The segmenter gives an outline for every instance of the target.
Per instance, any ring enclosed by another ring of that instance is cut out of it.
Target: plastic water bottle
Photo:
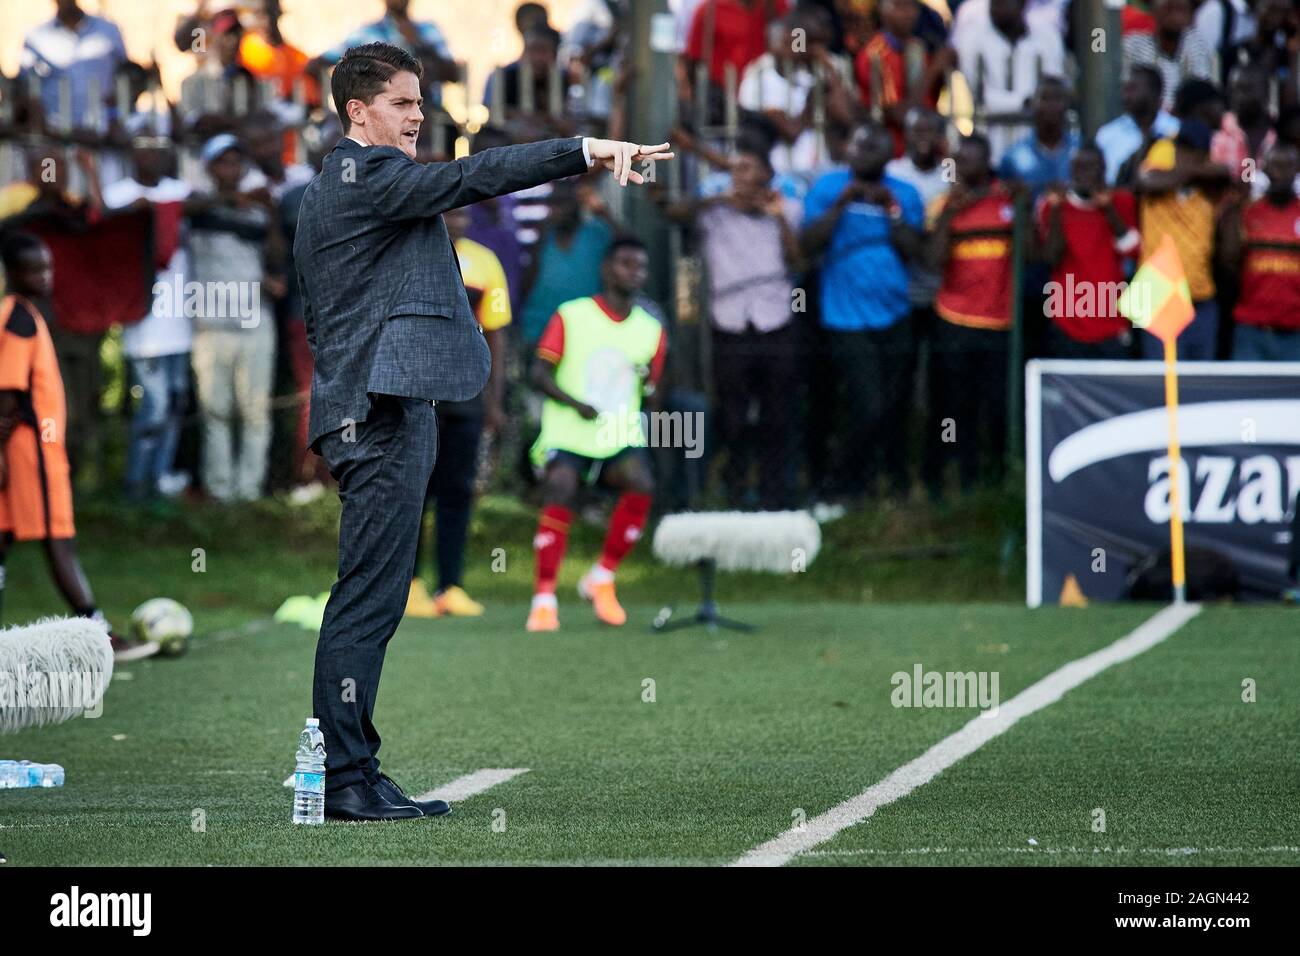
[[[308,718],[300,739],[296,755],[294,804],[292,822],[296,824],[317,825],[324,823],[324,787],[326,755],[318,718]]]
[[[42,764],[26,761],[0,760],[0,789],[15,788],[49,788],[62,786],[64,782],[64,769],[58,764]]]

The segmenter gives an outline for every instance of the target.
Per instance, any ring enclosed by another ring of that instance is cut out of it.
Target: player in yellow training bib
[[[653,489],[641,413],[643,396],[651,393],[662,371],[668,341],[662,324],[634,302],[647,278],[648,256],[644,245],[635,238],[619,238],[612,243],[602,264],[603,293],[566,302],[554,313],[539,341],[531,383],[545,395],[540,435],[533,447],[533,462],[545,468],[543,506],[535,539],[536,584],[526,630],[551,632],[559,628],[555,587],[568,536],[573,501],[580,483],[597,484],[621,492],[609,525],[600,560],[578,581],[578,593],[592,604],[599,621],[618,627],[627,618],[615,595],[614,572],[639,537],[649,511]]]

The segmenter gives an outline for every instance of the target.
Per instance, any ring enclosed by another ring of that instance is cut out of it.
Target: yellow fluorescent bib
[[[643,368],[648,368],[658,349],[662,326],[647,311],[636,305],[622,322],[613,320],[592,297],[587,297],[563,303],[557,310],[564,327],[564,353],[555,371],[559,388],[601,412],[595,420],[586,420],[575,410],[549,399],[544,402],[540,434],[532,450],[534,462],[542,463],[548,450],[558,449],[593,458],[608,458],[627,447],[644,446],[646,442],[640,419]]]

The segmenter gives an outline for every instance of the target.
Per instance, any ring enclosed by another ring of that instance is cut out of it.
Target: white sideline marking
[[[977,716],[961,728],[863,792],[742,855],[732,866],[778,866],[830,839],[843,830],[870,818],[878,808],[904,797],[1014,725],[1018,720],[1055,702],[1066,693],[1112,665],[1129,660],[1166,639],[1200,611],[1200,604],[1175,604],[1162,609],[1128,635],[1102,649],[1065,664],[984,716]]]
[[[528,771],[528,768],[485,768],[462,776],[440,787],[436,788],[414,798],[421,801],[440,799],[448,801],[463,800],[494,787]],[[290,774],[283,782],[283,787],[290,788],[294,787],[294,775]]]
[[[801,853],[799,857],[820,858],[871,856],[896,856],[1009,853],[1035,855],[1079,855],[1100,856],[1140,854],[1170,857],[1225,853],[1258,855],[1271,853],[1300,854],[1299,846],[1238,847],[1152,847],[1148,848],[1104,847],[1061,847],[1017,846],[1013,847],[977,847],[973,848],[921,847],[895,850],[883,849],[812,850]]]
[[[467,799],[524,773],[528,772],[528,768],[513,768],[503,769],[485,768],[462,776],[444,785],[417,796],[416,800],[423,801],[439,799],[450,802]]]

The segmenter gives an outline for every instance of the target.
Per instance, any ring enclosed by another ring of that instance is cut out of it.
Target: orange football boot
[[[581,597],[591,603],[597,617],[602,623],[612,626],[622,626],[628,617],[616,597],[614,581],[592,581],[590,573],[581,578],[578,584],[578,592]]]
[[[550,601],[538,601],[537,598],[543,595],[537,595],[534,599],[526,624],[526,632],[551,632],[559,630],[558,607],[553,595],[549,595]]]

